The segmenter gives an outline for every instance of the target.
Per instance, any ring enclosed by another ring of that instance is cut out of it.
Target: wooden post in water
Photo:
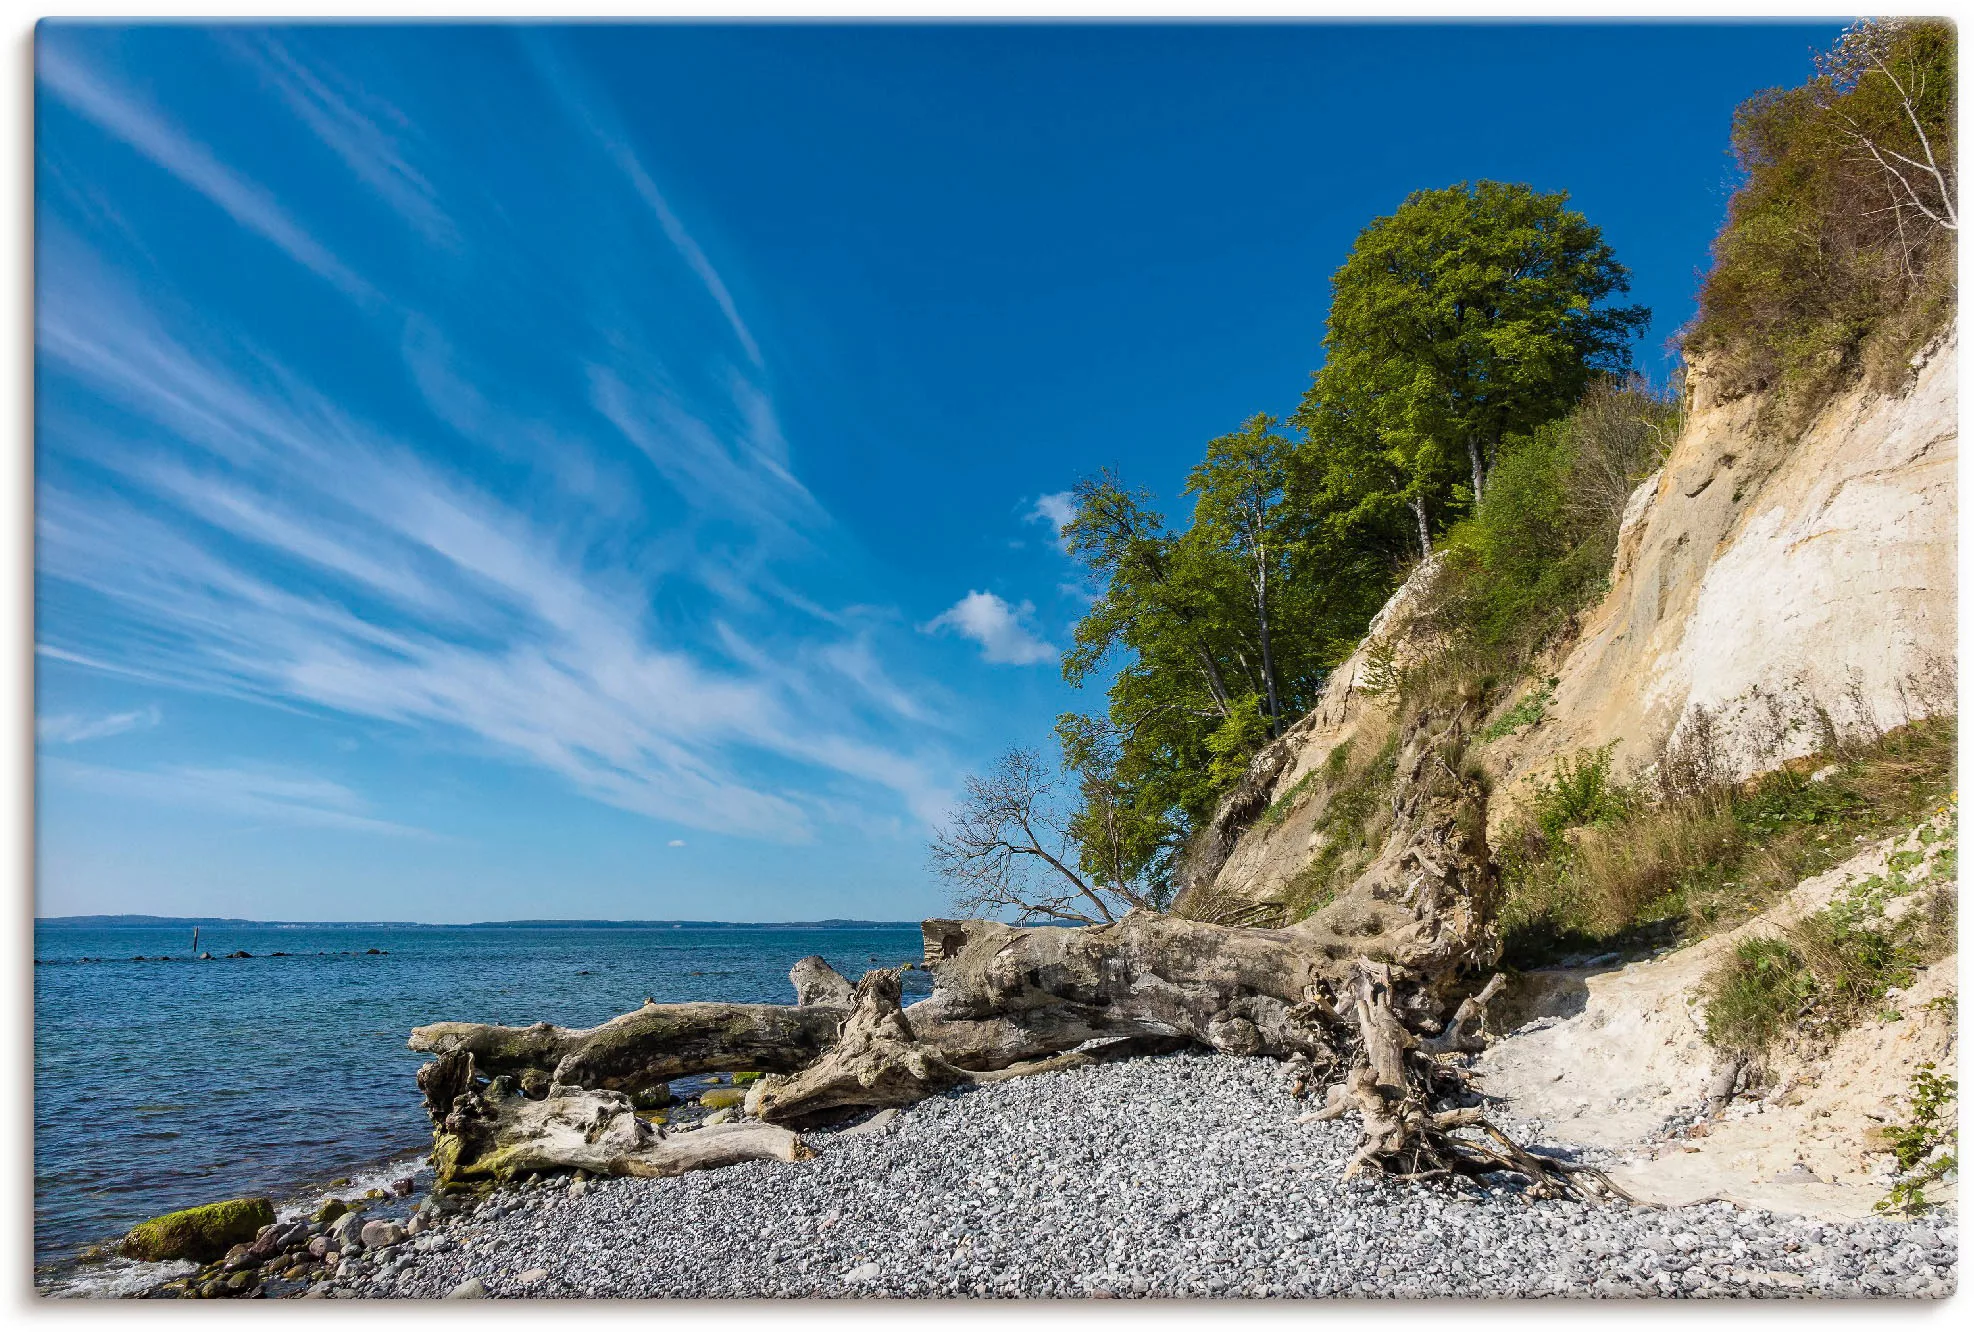
[[[192,944],[191,953],[193,960],[197,960],[199,949],[198,945],[200,930],[195,926],[192,938]]]

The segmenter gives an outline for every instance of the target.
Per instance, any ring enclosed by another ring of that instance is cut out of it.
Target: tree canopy
[[[1597,227],[1568,206],[1567,193],[1538,193],[1526,185],[1483,181],[1412,194],[1394,213],[1368,226],[1333,279],[1324,368],[1316,374],[1295,421],[1307,432],[1341,429],[1380,457],[1399,500],[1413,510],[1425,547],[1451,500],[1470,504],[1480,495],[1504,440],[1564,415],[1594,376],[1628,370],[1631,343],[1650,319],[1644,307],[1607,305],[1630,281]]]

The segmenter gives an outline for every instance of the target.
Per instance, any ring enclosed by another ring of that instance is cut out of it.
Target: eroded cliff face
[[[1648,769],[1665,739],[1706,709],[1729,761],[1745,776],[1818,748],[1823,726],[1884,728],[1953,708],[1956,650],[1957,330],[1950,329],[1919,358],[1907,392],[1885,397],[1859,387],[1835,399],[1796,437],[1764,438],[1755,428],[1760,399],[1718,400],[1701,365],[1691,373],[1687,421],[1660,471],[1638,487],[1626,511],[1607,595],[1585,615],[1576,637],[1495,709],[1497,719],[1533,689],[1551,690],[1539,722],[1473,750],[1493,781],[1486,822],[1494,830],[1562,757],[1609,746],[1620,774]],[[1427,588],[1436,569],[1428,563],[1400,590],[1312,711],[1258,757],[1247,780],[1200,840],[1186,874],[1180,910],[1233,923],[1263,923],[1306,908],[1297,879],[1332,848],[1330,810],[1348,792],[1384,778],[1379,757],[1399,726],[1364,688],[1380,661],[1379,642],[1403,655],[1405,611]]]
[[[1514,779],[1491,822],[1563,754],[1611,745],[1617,771],[1645,768],[1660,741],[1705,707],[1739,776],[1750,775],[1817,748],[1822,711],[1837,728],[1888,727],[1953,707],[1956,642],[1957,333],[1952,330],[1926,352],[1908,393],[1888,398],[1858,388],[1832,402],[1798,438],[1764,441],[1753,428],[1759,400],[1714,401],[1703,369],[1695,373],[1687,423],[1661,471],[1641,485],[1628,509],[1607,593],[1555,670],[1554,696],[1540,725],[1490,746],[1484,757],[1497,775]]]

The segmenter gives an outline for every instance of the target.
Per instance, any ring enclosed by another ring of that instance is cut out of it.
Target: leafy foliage
[[[1628,291],[1628,275],[1594,225],[1568,206],[1566,193],[1541,194],[1524,185],[1484,181],[1413,193],[1394,214],[1372,222],[1333,279],[1325,367],[1317,373],[1296,420],[1310,435],[1344,439],[1365,456],[1354,470],[1388,512],[1397,503],[1412,509],[1424,541],[1455,505],[1475,501],[1509,436],[1527,433],[1565,414],[1598,373],[1622,373],[1629,365],[1629,344],[1650,318],[1644,307],[1604,305],[1608,297]]]
[[[1786,421],[1800,419],[1863,367],[1888,390],[1909,356],[1953,311],[1955,284],[1956,35],[1951,22],[1935,19],[1872,20],[1853,27],[1804,86],[1766,91],[1743,104],[1734,116],[1733,149],[1744,179],[1733,197],[1685,344],[1689,353],[1706,355],[1729,392],[1778,387]]]
[[[1930,1060],[1915,1071],[1908,1090],[1909,1120],[1893,1129],[1889,1140],[1899,1176],[1886,1198],[1875,1204],[1875,1211],[1913,1213],[1924,1211],[1929,1205],[1924,1192],[1926,1186],[1957,1172],[1957,1124],[1952,1109],[1957,1107],[1957,1079],[1939,1075]]]

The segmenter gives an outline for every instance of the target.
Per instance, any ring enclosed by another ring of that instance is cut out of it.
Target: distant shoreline
[[[831,919],[818,921],[752,922],[677,920],[534,919],[449,924],[408,921],[266,921],[237,918],[169,917],[138,915],[85,915],[34,918],[35,928],[157,928],[224,927],[354,929],[568,929],[823,930],[920,929],[921,921],[882,921]]]

